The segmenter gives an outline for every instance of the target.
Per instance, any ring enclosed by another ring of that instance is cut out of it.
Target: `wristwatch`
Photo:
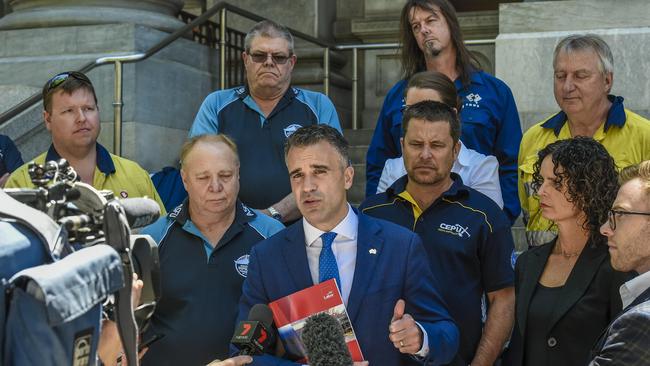
[[[271,206],[267,209],[273,218],[281,222],[282,222],[282,215],[273,207]]]

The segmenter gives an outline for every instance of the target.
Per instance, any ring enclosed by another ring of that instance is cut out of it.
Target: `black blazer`
[[[549,353],[549,365],[557,366],[566,365],[584,365],[588,363],[591,348],[600,334],[620,311],[622,306],[618,288],[632,276],[613,270],[610,263],[610,257],[606,245],[594,245],[588,242],[578,259],[561,292],[560,298],[546,326],[546,342],[535,346],[544,348]],[[555,243],[554,241],[531,249],[521,254],[515,266],[515,289],[516,293],[515,324],[509,349],[504,356],[504,365],[523,365],[526,338],[525,333],[530,302]]]

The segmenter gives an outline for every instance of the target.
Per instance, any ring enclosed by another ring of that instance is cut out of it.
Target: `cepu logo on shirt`
[[[469,233],[469,227],[463,227],[462,225],[458,224],[451,224],[441,223],[438,229],[438,231],[444,232],[447,233],[458,236],[462,238],[466,236],[468,238],[472,236]]]

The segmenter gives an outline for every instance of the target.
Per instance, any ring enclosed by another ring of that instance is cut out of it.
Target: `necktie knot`
[[[323,244],[323,248],[330,248],[332,245],[334,240],[337,235],[337,233],[333,232],[326,232],[321,235],[322,242]]]

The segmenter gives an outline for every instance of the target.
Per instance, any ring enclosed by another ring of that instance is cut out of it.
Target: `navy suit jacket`
[[[428,263],[428,258],[419,238],[416,234],[400,226],[362,214],[358,214],[359,222],[356,265],[351,291],[348,301],[347,309],[364,357],[373,365],[416,365],[421,364],[434,365],[447,363],[452,360],[458,349],[459,337],[458,331],[436,287],[436,283]],[[307,258],[303,225],[300,221],[254,246],[251,252],[247,278],[243,286],[243,293],[240,301],[238,321],[244,320],[252,306],[259,303],[265,304],[313,285]],[[406,301],[406,311],[427,331],[430,351],[426,359],[417,359],[410,355],[401,354],[389,339],[389,327],[395,304],[400,298]],[[293,363],[270,355],[254,357],[253,365],[280,365]]]

